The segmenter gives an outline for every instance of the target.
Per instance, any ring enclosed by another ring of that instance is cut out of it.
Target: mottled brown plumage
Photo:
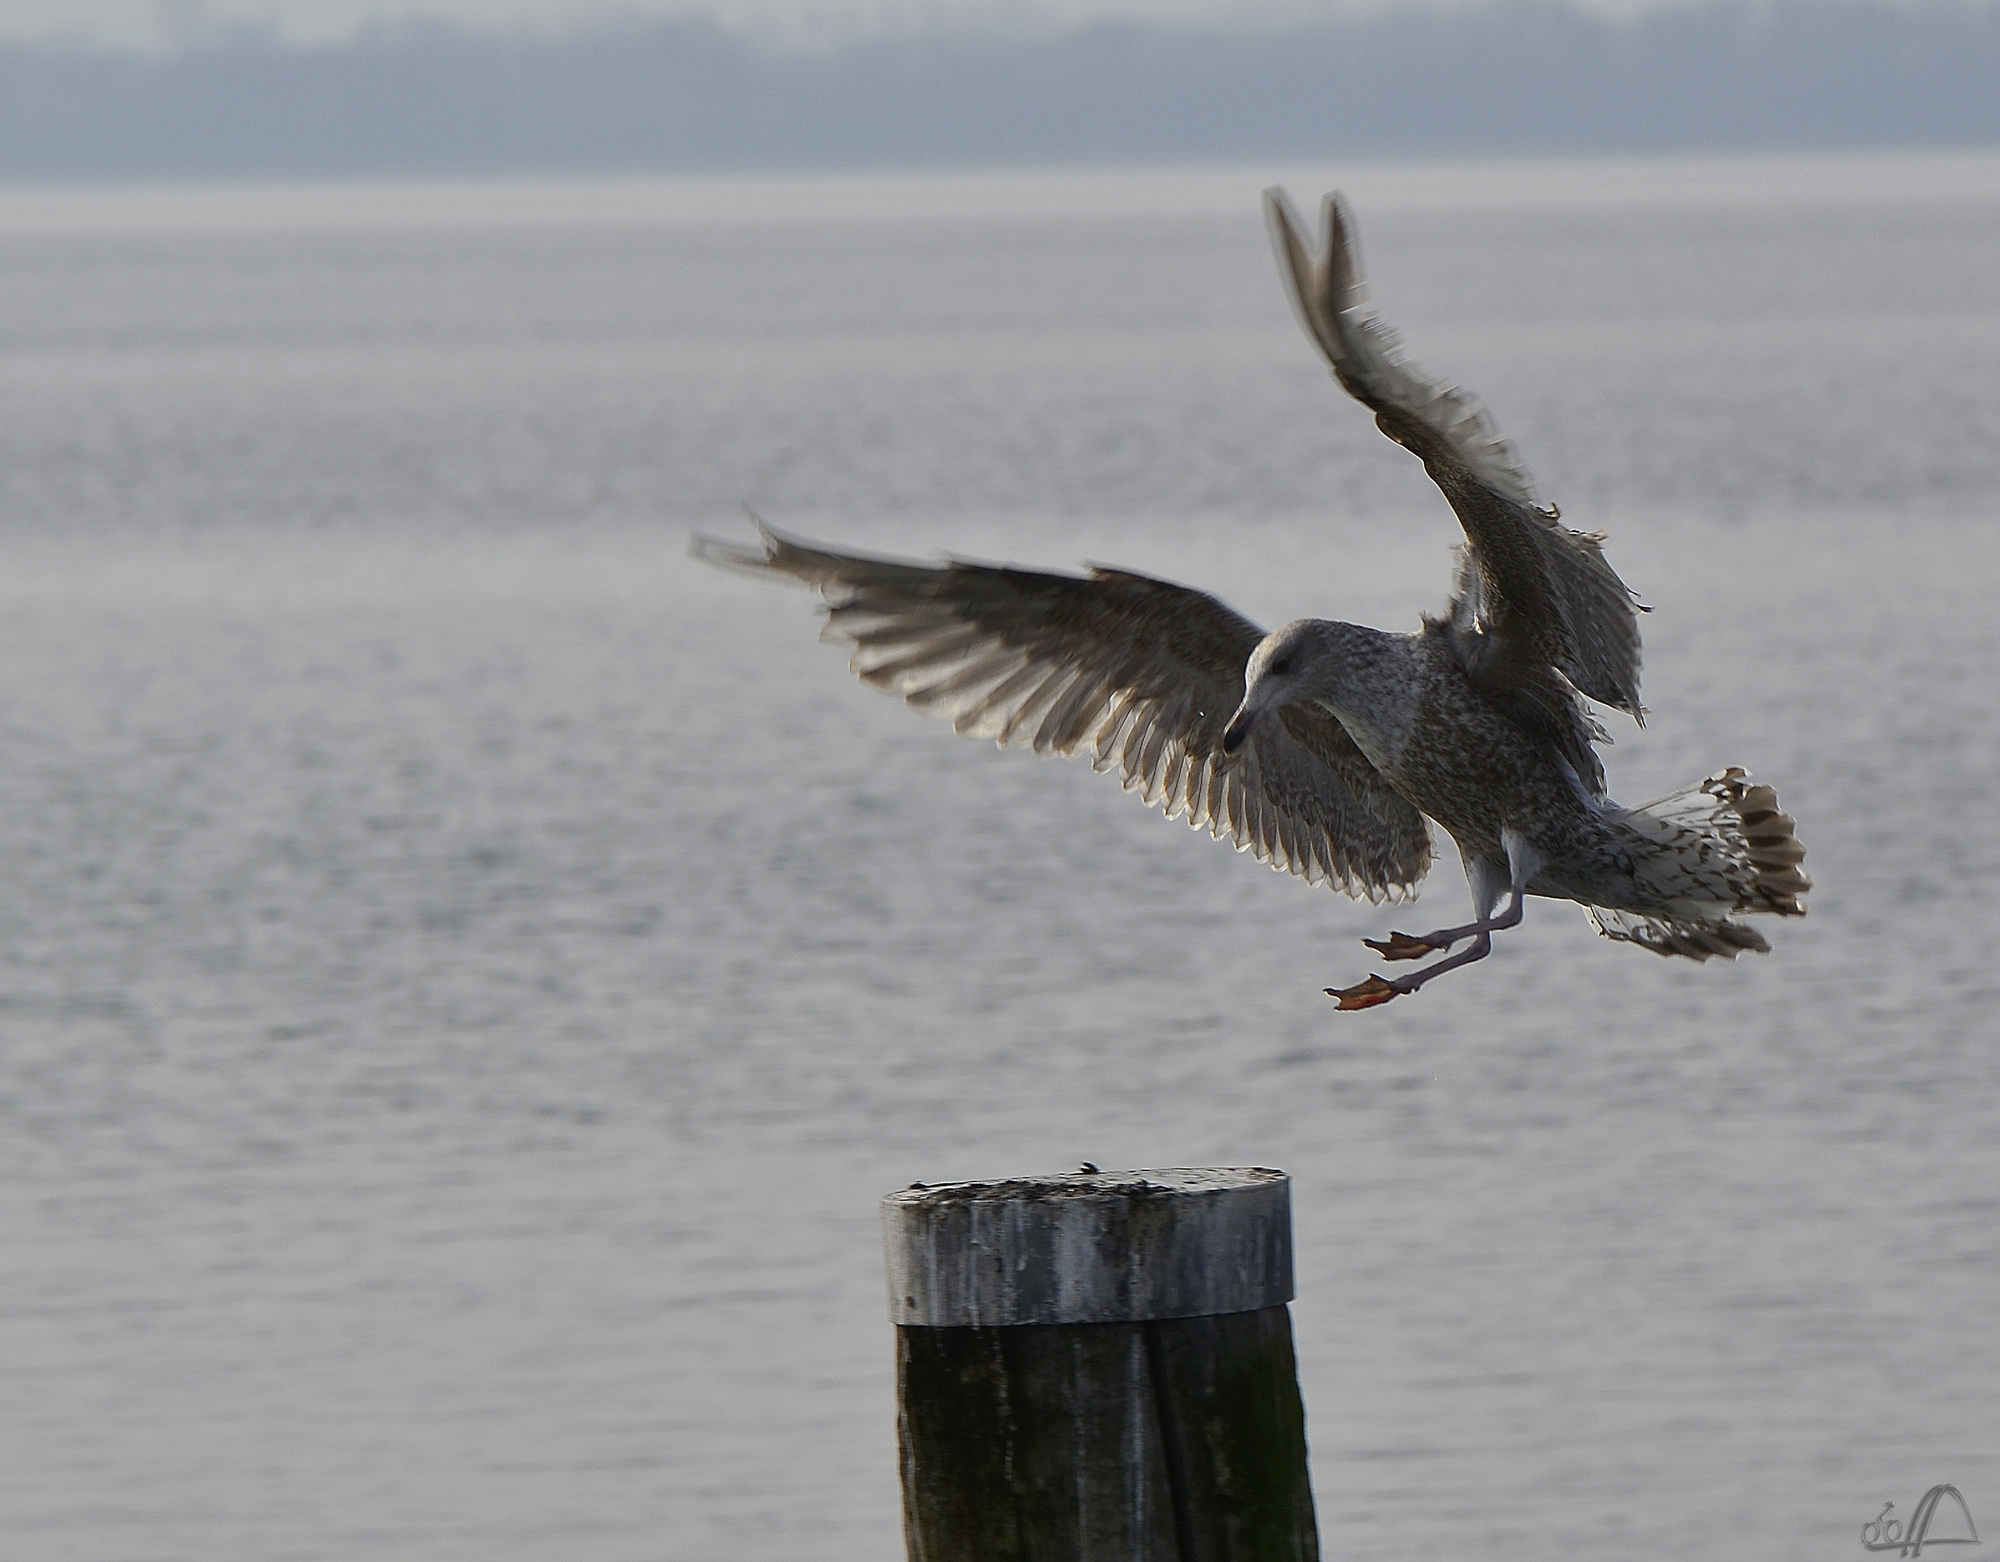
[[[1150,803],[1297,875],[1375,900],[1408,893],[1429,866],[1428,816],[1457,841],[1473,893],[1475,919],[1462,926],[1368,943],[1386,961],[1464,949],[1396,981],[1377,976],[1332,993],[1344,1008],[1376,1007],[1488,952],[1493,932],[1519,923],[1526,895],[1577,900],[1606,937],[1699,960],[1769,947],[1739,913],[1804,914],[1803,851],[1772,790],[1733,768],[1639,809],[1612,803],[1592,744],[1605,737],[1584,697],[1640,718],[1638,609],[1592,535],[1564,528],[1476,401],[1404,361],[1388,328],[1363,311],[1359,260],[1339,197],[1327,197],[1324,241],[1315,251],[1281,191],[1266,192],[1266,208],[1281,271],[1302,324],[1346,390],[1373,410],[1383,431],[1421,458],[1467,535],[1449,610],[1406,636],[1328,620],[1299,620],[1267,635],[1209,595],[1134,572],[1094,568],[1084,577],[957,561],[936,565],[836,552],[764,528],[755,550],[696,538],[695,553],[717,563],[792,577],[820,590],[829,605],[825,636],[852,644],[851,666],[863,679],[951,720],[958,731],[1058,754],[1085,753]]]
[[[1097,567],[1084,577],[956,561],[935,565],[833,552],[782,535],[759,522],[762,548],[751,551],[700,537],[696,554],[727,566],[785,574],[820,590],[829,604],[823,637],[852,644],[851,667],[867,682],[951,722],[960,733],[1057,754],[1087,753],[1098,771],[1116,769],[1127,790],[1282,869],[1372,900],[1401,898],[1421,879],[1431,860],[1428,833],[1421,814],[1388,784],[1331,716],[1304,707],[1284,713],[1243,754],[1224,756],[1219,741],[1243,694],[1243,670],[1264,632],[1207,594],[1140,574]]]

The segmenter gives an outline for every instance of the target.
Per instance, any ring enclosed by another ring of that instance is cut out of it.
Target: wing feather
[[[824,637],[851,644],[850,666],[866,681],[952,722],[958,731],[1058,754],[1082,753],[1149,804],[1306,879],[1374,900],[1401,897],[1413,888],[1430,863],[1429,829],[1419,812],[1386,784],[1330,713],[1300,706],[1259,727],[1235,759],[1223,755],[1220,735],[1242,697],[1245,665],[1263,632],[1205,593],[1132,572],[1098,568],[1081,577],[957,561],[937,565],[835,552],[775,532],[759,523],[762,548],[748,549],[697,537],[696,555],[738,569],[789,576],[819,590],[828,604]]]
[[[1348,393],[1372,409],[1383,432],[1418,455],[1456,513],[1467,536],[1471,580],[1462,579],[1452,618],[1496,642],[1484,669],[1497,682],[1524,675],[1535,665],[1553,667],[1586,696],[1639,717],[1640,640],[1633,597],[1602,555],[1600,536],[1572,531],[1537,502],[1530,477],[1481,404],[1467,391],[1438,380],[1405,358],[1394,330],[1365,310],[1365,288],[1351,220],[1337,193],[1324,200],[1324,240],[1316,252],[1307,242],[1305,226],[1281,188],[1265,191],[1265,209],[1279,268],[1298,319]]]

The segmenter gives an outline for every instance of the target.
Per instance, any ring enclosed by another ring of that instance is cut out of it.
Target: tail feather
[[[1599,934],[1616,941],[1633,943],[1665,956],[1682,956],[1702,962],[1714,957],[1733,959],[1742,952],[1769,953],[1769,943],[1753,926],[1723,918],[1712,921],[1664,915],[1651,916],[1590,906],[1586,911]]]
[[[1811,881],[1802,871],[1805,850],[1771,786],[1751,783],[1747,771],[1732,766],[1695,785],[1622,814],[1620,821],[1639,858],[1637,877],[1645,893],[1645,906],[1588,907],[1593,926],[1606,937],[1697,960],[1768,951],[1769,944],[1755,928],[1731,919],[1737,914],[1803,915]]]

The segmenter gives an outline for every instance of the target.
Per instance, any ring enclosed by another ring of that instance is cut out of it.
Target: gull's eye
[[[1281,676],[1290,675],[1293,665],[1291,658],[1285,657],[1275,660],[1269,664],[1267,671],[1271,674]]]

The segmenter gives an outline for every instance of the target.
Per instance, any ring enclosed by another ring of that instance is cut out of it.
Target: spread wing
[[[1374,411],[1381,430],[1419,456],[1456,513],[1468,538],[1468,563],[1451,617],[1477,640],[1478,669],[1496,686],[1533,682],[1538,668],[1554,668],[1587,697],[1639,717],[1640,640],[1632,595],[1602,556],[1599,536],[1571,531],[1537,503],[1528,475],[1479,402],[1467,392],[1434,380],[1403,356],[1394,331],[1364,308],[1365,286],[1351,221],[1338,194],[1325,197],[1324,243],[1316,254],[1309,246],[1305,226],[1280,188],[1265,191],[1266,215],[1283,275],[1300,323],[1325,355],[1343,389]]]
[[[1101,568],[1076,576],[956,561],[938,565],[832,552],[759,525],[761,550],[697,537],[695,555],[728,566],[789,576],[821,591],[828,605],[824,637],[853,645],[850,665],[864,681],[902,696],[913,708],[949,718],[958,732],[1064,755],[1085,752],[1099,772],[1116,769],[1128,791],[1283,870],[1373,900],[1401,897],[1424,875],[1431,851],[1422,814],[1389,787],[1333,717],[1298,706],[1259,726],[1237,757],[1225,758],[1220,736],[1243,695],[1245,664],[1264,632],[1210,596],[1144,575]]]

